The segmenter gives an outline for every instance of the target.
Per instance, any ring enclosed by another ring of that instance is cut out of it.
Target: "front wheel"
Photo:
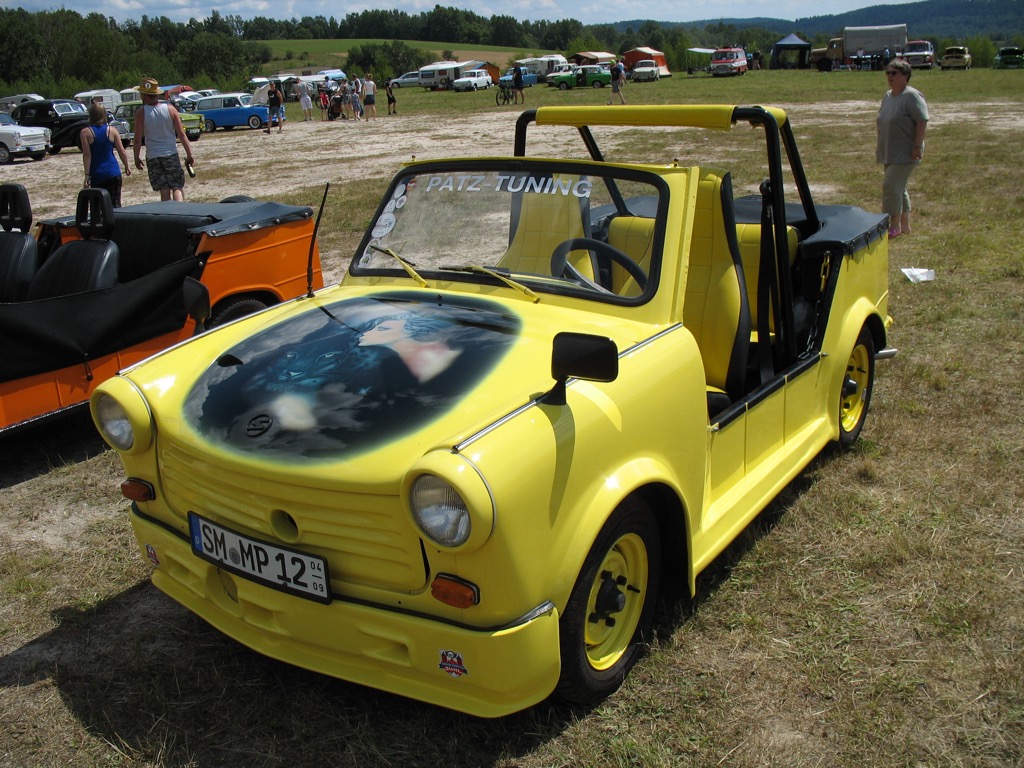
[[[0,144],[0,164],[7,164],[11,163],[13,159],[11,154],[8,148],[4,144]]]
[[[58,146],[52,146],[46,151],[51,155],[56,155],[60,153],[62,148]]]
[[[875,371],[875,346],[873,337],[867,328],[863,328],[851,353],[844,373],[840,396],[839,411],[839,446],[848,449],[858,438],[864,425],[869,408]]]
[[[627,498],[616,508],[595,540],[571,593],[559,623],[561,671],[555,695],[569,703],[587,706],[595,705],[618,689],[628,672],[640,657],[651,635],[658,582],[662,571],[657,522],[649,506],[639,498]]]
[[[204,120],[204,132],[211,133],[215,131],[216,127],[215,123],[209,119]]]
[[[566,90],[570,87],[569,86],[565,81],[559,83],[558,88],[561,90]]]
[[[186,135],[190,142],[194,142],[198,141],[201,137],[203,131],[196,129],[198,130],[194,130],[186,131]]]
[[[251,129],[258,129],[262,126],[262,121],[258,115],[251,115],[248,119],[248,124]]]

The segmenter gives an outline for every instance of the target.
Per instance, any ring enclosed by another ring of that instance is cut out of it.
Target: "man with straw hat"
[[[185,149],[187,166],[191,167],[195,163],[190,144],[186,138],[180,117],[176,109],[166,100],[161,101],[162,92],[157,81],[152,78],[144,78],[138,89],[144,105],[135,115],[135,137],[144,137],[146,150],[146,161],[145,166],[140,158],[143,141],[139,140],[133,142],[135,166],[140,170],[146,167],[153,190],[160,193],[161,201],[182,201],[185,197],[183,191],[185,180],[177,149],[178,140]]]

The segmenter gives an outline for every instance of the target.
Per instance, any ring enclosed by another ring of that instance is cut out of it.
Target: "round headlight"
[[[152,416],[147,402],[138,389],[129,381],[121,377],[114,377],[102,383],[93,394],[90,403],[93,420],[103,438],[115,449],[123,453],[139,454],[147,450],[152,443],[154,434]]]
[[[466,542],[470,535],[472,526],[469,510],[464,500],[453,486],[438,476],[430,474],[425,474],[418,477],[413,483],[410,490],[410,504],[413,516],[421,531],[431,540],[441,546],[456,547]]]
[[[123,451],[127,451],[131,449],[135,441],[134,430],[127,412],[116,399],[105,393],[99,393],[93,405],[96,423],[104,439],[114,448]]]

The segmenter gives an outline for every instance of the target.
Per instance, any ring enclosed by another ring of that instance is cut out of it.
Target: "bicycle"
[[[495,95],[496,105],[499,106],[507,105],[513,102],[514,96],[510,85],[504,83],[500,83]]]

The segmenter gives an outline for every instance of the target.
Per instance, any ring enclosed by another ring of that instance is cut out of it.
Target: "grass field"
[[[308,69],[313,73],[330,68],[344,68],[348,53],[352,48],[375,44],[384,44],[391,41],[371,39],[312,39],[308,40],[268,40],[255,42],[269,47],[273,58],[264,68],[263,74],[268,75],[283,71],[291,71],[297,68]],[[449,46],[442,43],[422,41],[403,41],[412,49],[429,52],[432,61],[442,60],[442,51],[451,49],[458,61],[481,60],[490,62],[502,68],[508,66],[510,61],[522,55],[543,55],[554,51],[540,50],[522,50],[504,47],[480,45],[469,48]],[[395,77],[403,73],[395,71]]]
[[[1024,71],[916,72],[911,83],[924,91],[932,111],[924,161],[911,180],[914,231],[890,248],[894,360],[881,363],[866,429],[852,453],[824,452],[701,577],[697,599],[669,598],[660,605],[657,641],[617,694],[593,711],[571,711],[551,702],[497,721],[483,721],[292,668],[250,653],[156,593],[129,531],[119,463],[95,437],[86,418],[73,417],[0,440],[0,767],[412,766],[420,767],[573,768],[961,766],[1008,768],[1024,766],[1024,406],[1020,372],[1024,363],[1024,218]],[[882,171],[874,162],[874,117],[885,83],[879,73],[758,72],[728,81],[687,75],[625,88],[630,103],[694,102],[780,104],[788,107],[816,199],[878,209]],[[386,123],[362,135],[380,172],[349,171],[338,177],[322,245],[339,272],[372,215],[394,163],[409,156],[410,135],[439,128],[493,153],[497,142],[484,128],[498,111],[514,119],[513,107],[496,108],[492,92],[459,94],[400,91],[401,142]],[[729,144],[683,145],[670,132],[634,132],[615,142],[616,159],[743,166],[744,157]],[[605,102],[608,91],[536,89],[527,90],[528,105]],[[900,269],[930,267],[937,280],[913,285]],[[313,182],[288,200],[317,199]],[[265,196],[256,179],[244,193]],[[78,155],[65,160],[78,174]]]

